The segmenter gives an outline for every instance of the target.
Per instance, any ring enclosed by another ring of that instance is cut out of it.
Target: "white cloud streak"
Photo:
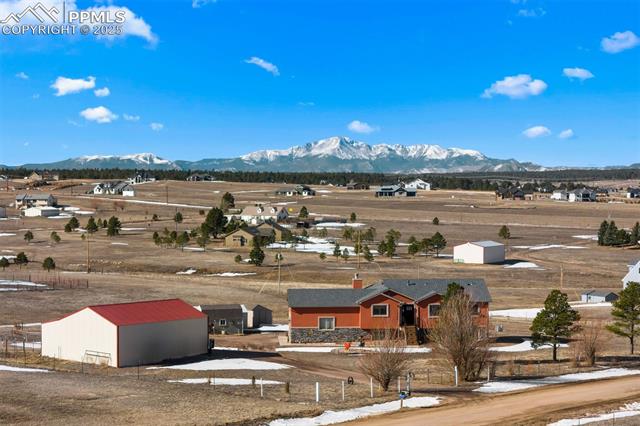
[[[483,92],[482,97],[487,98],[491,98],[495,95],[501,95],[506,96],[512,99],[522,99],[531,96],[536,96],[545,91],[548,86],[545,82],[539,79],[533,79],[529,74],[521,74],[514,76],[508,76],[501,80],[495,82],[487,89]]]
[[[563,68],[563,75],[571,79],[578,79],[582,81],[596,77],[588,70],[583,68],[582,68],[575,67],[577,68]]]
[[[571,129],[567,129],[562,131],[558,134],[558,138],[563,139],[570,139],[574,138],[575,135],[573,130]]]
[[[77,93],[81,91],[86,90],[93,89],[95,86],[95,77],[90,76],[85,79],[74,79],[60,76],[56,80],[50,87],[56,90],[55,96],[64,96],[70,94]]]
[[[245,60],[245,63],[253,64],[265,70],[275,76],[279,76],[280,74],[278,67],[276,65],[256,56],[254,56]]]
[[[531,139],[548,136],[552,133],[551,132],[547,127],[543,126],[533,126],[523,131],[522,134],[526,137]]]
[[[100,97],[106,97],[110,95],[110,90],[108,87],[104,87],[104,88],[94,90],[94,92],[95,96]]]
[[[357,120],[353,120],[346,126],[350,131],[358,133],[367,134],[378,131],[380,127],[368,125],[370,124]]]
[[[88,121],[92,121],[97,123],[102,124],[110,123],[119,117],[107,108],[103,106],[99,106],[94,108],[88,108],[80,112],[80,115]]]
[[[21,71],[22,72],[19,72],[14,76],[20,79],[27,80],[29,79],[29,77],[25,72]]]
[[[602,50],[608,53],[615,54],[623,51],[629,49],[636,47],[640,44],[640,38],[637,37],[636,34],[631,31],[627,30],[628,31],[614,33],[611,37],[604,37],[601,41],[601,46]]]

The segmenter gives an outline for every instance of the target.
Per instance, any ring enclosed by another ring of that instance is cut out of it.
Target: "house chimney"
[[[355,289],[362,289],[363,287],[363,280],[359,278],[359,276],[357,272],[354,276],[354,277],[352,280],[352,288]]]

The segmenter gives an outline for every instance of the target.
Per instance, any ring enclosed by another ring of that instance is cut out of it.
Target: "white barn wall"
[[[132,366],[142,364],[156,363],[165,360],[197,355],[207,353],[208,340],[207,317],[202,318],[155,323],[147,323],[125,326],[121,326],[119,331],[120,367]]]
[[[453,255],[454,263],[478,264],[493,263],[500,263],[505,261],[505,247],[502,245],[498,246],[484,247],[470,243],[466,243],[454,247],[454,253]]]
[[[117,327],[90,309],[87,308],[59,320],[42,324],[42,355],[75,361],[83,361],[83,357],[86,351],[96,351],[110,354],[109,366],[117,366]]]
[[[494,246],[492,247],[488,247],[484,248],[484,263],[501,263],[505,261],[505,246]]]

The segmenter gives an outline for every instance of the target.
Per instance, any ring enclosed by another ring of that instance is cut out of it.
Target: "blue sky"
[[[257,149],[280,149],[335,135],[344,135],[370,143],[430,143],[479,150],[493,158],[513,158],[545,165],[594,166],[625,164],[640,161],[640,8],[638,1],[600,1],[542,2],[533,0],[475,1],[274,1],[262,0],[86,2],[66,1],[74,8],[128,8],[125,36],[98,40],[93,36],[0,36],[0,164],[53,161],[81,155],[153,152],[165,158],[191,160],[237,156]],[[0,1],[0,12],[23,7],[27,0]],[[109,96],[97,96],[94,90],[108,88]]]

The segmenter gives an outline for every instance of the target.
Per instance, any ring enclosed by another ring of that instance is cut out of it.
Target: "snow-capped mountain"
[[[513,171],[540,170],[542,167],[529,163],[521,163],[513,159],[503,160],[490,158],[475,150],[456,148],[445,148],[438,145],[420,144],[416,145],[382,144],[371,145],[345,137],[336,136],[281,150],[264,150],[252,152],[240,157],[223,159],[217,158],[194,161],[177,160],[173,161],[161,158],[151,153],[124,155],[89,155],[47,164],[27,164],[22,167],[41,169],[72,169],[107,168],[173,170],[226,170],[249,171],[316,172],[360,172],[383,173],[433,173],[483,171]]]

